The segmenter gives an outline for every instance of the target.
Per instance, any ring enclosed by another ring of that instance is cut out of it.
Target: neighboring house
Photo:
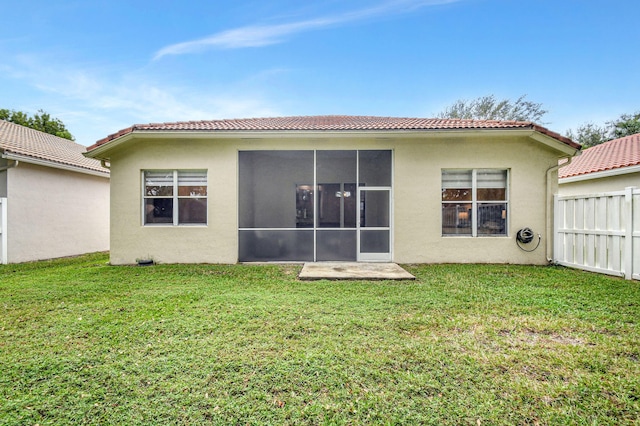
[[[250,261],[391,261],[404,263],[481,262],[544,264],[551,258],[552,220],[550,206],[557,187],[558,160],[573,156],[581,146],[543,127],[527,122],[345,116],[322,116],[243,119],[136,125],[109,136],[90,147],[86,156],[111,163],[111,263],[128,264],[147,259],[165,263],[230,263]],[[521,250],[515,242],[518,229],[529,227],[544,240],[537,250],[535,241]]]
[[[624,190],[627,187],[635,186],[640,187],[640,133],[609,141],[586,149],[568,165],[559,169],[559,195],[579,195],[600,193]]]
[[[0,263],[13,263],[61,257],[109,250],[109,171],[101,166],[99,161],[83,157],[86,147],[71,141],[5,121],[0,120],[0,218]]]

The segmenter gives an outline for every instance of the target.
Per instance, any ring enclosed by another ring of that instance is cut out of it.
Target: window
[[[207,172],[200,170],[161,170],[157,171],[143,171],[144,186],[143,193],[143,224],[148,225],[180,225],[207,224]]]
[[[507,170],[474,169],[470,170],[442,170],[442,236],[507,236],[508,197],[507,184]]]

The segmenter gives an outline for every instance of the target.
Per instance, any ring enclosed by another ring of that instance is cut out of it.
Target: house
[[[96,160],[83,157],[86,147],[71,141],[5,121],[0,119],[0,263],[14,263],[61,257],[108,250],[109,246],[109,172]]]
[[[640,187],[640,134],[636,134],[609,141],[586,149],[568,165],[559,169],[559,195],[578,195],[602,193],[623,190],[627,187],[635,186]]]
[[[170,263],[228,263],[258,261],[391,261],[403,263],[482,262],[545,264],[551,257],[551,202],[557,186],[558,159],[574,156],[581,146],[532,122],[513,122],[357,116],[316,116],[219,120],[135,125],[104,138],[88,148],[86,156],[111,164],[111,263],[129,264],[142,260]],[[518,229],[530,228],[545,241],[538,249],[534,241],[521,250],[515,240]]]

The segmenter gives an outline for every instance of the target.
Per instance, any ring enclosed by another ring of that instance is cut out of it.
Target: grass
[[[416,282],[297,282],[298,266],[209,265],[134,267],[108,267],[106,255],[91,255],[78,258],[0,267],[0,424],[473,424],[640,424],[640,283],[562,268],[503,265],[406,265],[417,278]]]

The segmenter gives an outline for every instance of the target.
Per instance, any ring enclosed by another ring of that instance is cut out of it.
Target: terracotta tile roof
[[[631,166],[640,165],[640,133],[625,137],[609,141],[584,150],[581,155],[573,159],[572,163],[565,167],[559,169],[559,178],[564,178]]]
[[[48,162],[101,172],[108,176],[108,170],[100,166],[100,161],[84,157],[82,153],[86,152],[86,147],[69,140],[9,122],[0,119],[0,151],[6,154],[14,154]]]
[[[205,132],[226,131],[258,132],[273,131],[398,131],[421,130],[437,130],[498,129],[531,129],[547,135],[579,150],[580,146],[571,140],[534,123],[517,121],[471,120],[433,118],[414,118],[330,115],[328,116],[301,116],[218,120],[165,123],[138,124],[110,135],[98,141],[87,149],[92,150],[106,143],[133,132],[176,131],[201,131]]]

